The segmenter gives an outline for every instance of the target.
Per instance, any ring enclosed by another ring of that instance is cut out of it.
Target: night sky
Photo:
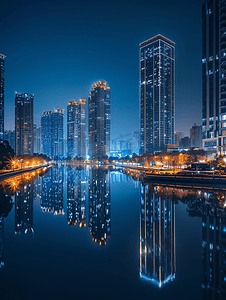
[[[139,43],[144,41],[158,34],[162,34],[175,42],[176,52],[176,130],[188,134],[191,127],[194,123],[201,124],[201,6],[202,0],[194,0],[184,1],[180,0],[118,1],[57,1],[15,1],[5,0],[1,2],[0,17],[0,53],[7,56],[5,64],[5,129],[14,129],[14,91],[35,94],[34,114],[36,124],[40,125],[40,117],[43,111],[58,108],[66,109],[67,102],[81,98],[88,98],[92,84],[100,80],[105,80],[111,88],[112,101],[111,106],[112,110],[111,117],[112,138],[125,133],[129,133],[139,129]]]

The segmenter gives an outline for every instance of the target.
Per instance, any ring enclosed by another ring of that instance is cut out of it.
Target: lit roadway
[[[10,171],[3,173],[0,174],[0,180],[13,176],[23,173],[24,173],[36,170],[41,168],[48,167],[49,165],[50,164],[46,165],[40,165],[35,167],[29,168],[30,167],[22,169],[13,171]]]

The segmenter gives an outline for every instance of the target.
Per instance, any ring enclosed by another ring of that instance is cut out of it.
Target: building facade
[[[194,124],[190,130],[190,136],[191,144],[191,148],[200,148],[201,150],[202,146],[202,127],[203,126],[199,125]]]
[[[226,30],[226,0],[206,0],[202,6],[202,130],[203,146],[204,150],[220,153],[226,153],[226,36],[225,38]]]
[[[34,134],[34,153],[42,153],[42,149],[41,136],[41,126],[36,127],[38,126],[36,125],[34,129],[35,133]]]
[[[81,100],[77,103],[76,101],[70,102],[68,102],[67,111],[67,155],[73,157],[77,156],[80,157],[86,158],[86,138],[85,117],[85,110],[86,100],[84,99],[79,99]]]
[[[6,56],[2,54],[0,54],[0,139],[4,140],[3,139],[4,135],[4,91],[5,73],[5,58]]]
[[[52,111],[44,111],[41,117],[41,138],[43,150],[43,153],[50,157],[51,157],[52,152],[51,151],[51,119]]]
[[[63,128],[63,120],[64,110],[62,109],[56,109],[53,111],[45,111],[41,117],[41,141],[43,153],[50,157],[63,157],[64,153],[64,149]]]
[[[101,159],[106,156],[110,156],[110,132],[111,124],[110,120],[111,110],[111,94],[110,87],[107,87],[107,83],[104,81],[99,81],[99,83],[95,84],[92,88],[88,102],[89,112],[89,154],[92,159]]]
[[[173,42],[161,35],[158,35],[140,44],[140,154],[157,152],[166,149],[166,144],[175,144],[174,134],[175,128],[175,51],[174,42]]]
[[[51,133],[52,141],[51,145],[52,147],[52,157],[63,157],[64,153],[64,147],[63,128],[63,120],[64,110],[62,109],[55,109],[52,114],[52,124],[51,129],[52,129]]]
[[[21,94],[16,92],[15,95],[15,149],[16,155],[33,155],[33,149],[34,151],[33,142],[34,144],[33,137],[33,109],[34,95],[26,94],[28,93],[23,93]]]

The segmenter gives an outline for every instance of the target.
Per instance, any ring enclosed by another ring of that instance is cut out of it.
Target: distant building
[[[190,137],[183,137],[185,138],[181,138],[180,141],[179,145],[179,149],[184,150],[190,149],[191,147],[191,141]]]
[[[191,144],[191,148],[193,147],[202,149],[202,127],[203,126],[194,124],[190,130],[190,136]]]
[[[99,83],[95,84],[92,88],[89,99],[88,98],[89,116],[89,154],[92,159],[101,159],[106,156],[110,156],[110,141],[111,119],[110,121],[111,115],[111,94],[110,87],[107,87],[107,83],[104,81],[99,81]]]
[[[140,147],[140,133],[141,132],[137,131],[133,133],[133,141],[132,148],[132,152],[138,155],[139,155]]]
[[[175,43],[161,35],[158,35],[146,41],[145,41],[140,44],[140,154],[157,152],[165,149],[167,144],[175,144],[174,138],[175,126],[175,49],[174,45]]]
[[[20,94],[16,92],[15,95],[15,149],[16,155],[33,155],[34,149],[33,142],[34,144],[33,137],[33,109],[34,95],[32,95],[25,93]]]
[[[140,133],[137,131],[133,133],[124,134],[126,135],[121,135],[113,140],[112,141],[111,152],[111,156],[116,157],[125,157],[129,155],[130,157],[133,153],[137,153],[135,154],[139,155],[140,146]]]
[[[67,147],[68,151],[67,155],[73,157],[77,156],[80,157],[86,158],[86,141],[85,120],[85,110],[86,100],[81,98],[79,103],[75,102],[77,101],[69,102],[68,101],[67,112]]]
[[[6,56],[2,54],[0,54],[0,139],[4,140],[3,139],[4,133],[4,91],[5,73],[5,58]]]
[[[4,133],[4,140],[7,140],[12,148],[13,149],[15,150],[15,130],[5,130]]]
[[[43,153],[50,157],[63,157],[64,153],[64,148],[63,127],[63,116],[64,112],[63,109],[56,109],[53,111],[45,111],[41,117],[41,137],[42,147]]]
[[[175,139],[175,144],[179,146],[179,133],[176,133],[175,131],[174,135]]]

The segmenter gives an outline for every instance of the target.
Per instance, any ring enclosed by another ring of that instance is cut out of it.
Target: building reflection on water
[[[25,184],[21,190],[16,191],[15,196],[15,234],[19,233],[23,233],[28,234],[26,233],[30,232],[34,235],[33,222],[33,211],[34,189],[34,182],[32,181],[29,183]]]
[[[0,220],[0,268],[4,267],[3,249],[3,241],[4,225],[4,217],[1,217]]]
[[[226,299],[226,191],[219,190],[195,189],[182,187],[153,184],[144,185],[140,183],[140,277],[160,287],[173,281],[176,276],[176,226],[175,222],[176,206],[179,201],[185,204],[189,217],[198,217],[202,219],[202,245],[202,252],[203,270],[202,287],[203,299],[219,300]],[[130,181],[129,176],[126,180],[121,173],[115,171],[111,173],[107,169],[95,167],[89,169],[83,168],[67,167],[67,216],[64,221],[71,225],[88,228],[93,241],[100,245],[106,245],[107,240],[111,235],[111,204],[110,181],[114,183]],[[12,209],[13,204],[11,196],[15,195],[15,233],[34,233],[33,222],[33,200],[40,198],[40,204],[43,212],[50,212],[54,214],[64,214],[63,205],[64,173],[65,167],[61,167],[43,171],[39,171],[18,176],[1,181],[0,192],[0,268],[4,266],[3,244],[4,220]],[[139,181],[136,181],[135,189],[139,186]],[[37,175],[41,175],[36,183]]]
[[[87,179],[86,168],[80,169],[72,167],[68,167],[67,188],[67,215],[68,225],[77,225],[80,227],[86,227],[86,193]]]
[[[176,272],[175,224],[175,204],[179,201],[187,205],[187,211],[189,216],[202,218],[202,250],[203,270],[202,289],[203,299],[216,300],[226,299],[226,191],[215,190],[215,191],[208,190],[188,189],[172,187],[168,187],[155,184],[150,184],[146,185],[141,185],[140,222],[140,276],[156,284],[160,287],[165,283],[175,278]]]
[[[92,235],[92,240],[101,245],[106,245],[107,238],[110,238],[111,232],[111,207],[110,184],[110,175],[108,171],[102,168],[91,168],[89,176],[89,221],[90,235]]]
[[[58,167],[51,168],[49,172],[43,177],[42,178],[41,199],[41,207],[43,212],[53,213],[55,215],[62,214],[64,215],[63,202],[63,198],[64,176],[64,166],[59,166],[61,167],[56,168]]]
[[[202,287],[203,293],[203,299],[226,299],[226,228],[225,209],[222,207],[217,205],[217,200],[213,195],[206,193],[205,198],[205,205],[202,211],[202,240],[203,238],[202,247],[203,269],[203,283]]]
[[[161,287],[170,280],[174,280],[176,271],[176,260],[175,237],[175,204],[166,193],[166,195],[158,192],[158,187],[150,186],[146,185],[146,186],[141,185],[140,219],[140,277],[150,281]]]

